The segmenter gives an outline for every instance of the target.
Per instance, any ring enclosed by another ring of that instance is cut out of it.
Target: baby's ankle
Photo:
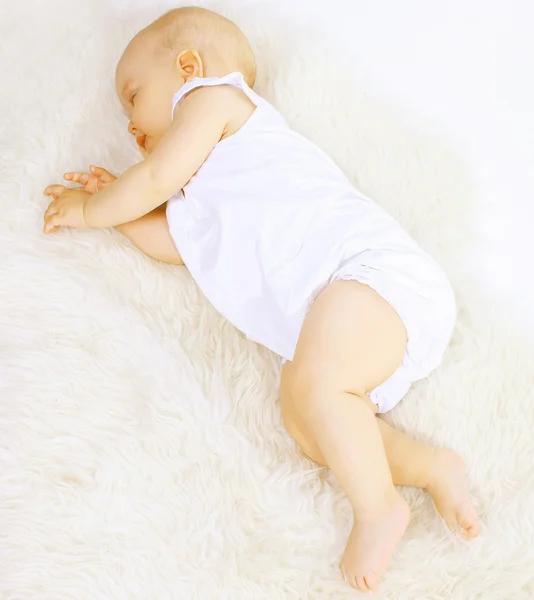
[[[371,505],[367,506],[353,506],[354,520],[361,523],[368,523],[380,521],[390,516],[392,512],[402,509],[409,509],[408,504],[393,486],[392,489],[385,491],[383,495],[374,499]]]
[[[431,493],[434,488],[441,483],[444,477],[452,472],[465,471],[465,464],[462,458],[455,452],[449,449],[433,448],[433,459],[426,475],[425,488]]]
[[[436,467],[438,451],[438,448],[430,447],[426,453],[427,455],[426,460],[421,462],[426,466],[419,472],[416,483],[416,487],[423,489],[427,489],[435,477],[436,475]]]

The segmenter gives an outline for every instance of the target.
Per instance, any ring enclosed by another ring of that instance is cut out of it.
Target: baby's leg
[[[415,440],[403,433],[393,428],[377,416],[377,422],[382,438],[394,485],[401,486],[411,486],[426,489],[430,478],[436,449]],[[281,401],[282,414],[285,427],[309,458],[322,466],[327,466],[324,458],[301,421],[290,399],[288,394],[281,394]],[[376,407],[367,394],[363,399],[371,410],[376,414]]]
[[[469,539],[477,536],[480,531],[476,512],[470,500],[466,484],[465,465],[460,456],[452,450],[436,448],[417,441],[392,427],[380,418],[376,418],[379,427],[394,485],[419,487],[427,490],[432,496],[438,510],[449,527],[453,530],[458,530],[462,537]],[[323,466],[327,466],[324,458],[299,418],[287,394],[282,394],[281,401],[283,420],[288,431],[297,442],[308,457]],[[376,407],[367,395],[366,401],[374,413]]]
[[[175,246],[170,234],[165,213],[165,204],[150,213],[134,221],[128,222],[115,227],[119,231],[129,238],[142,252],[151,257],[164,262],[177,265],[182,265],[184,264]]]
[[[458,530],[463,539],[470,539],[478,536],[479,528],[476,512],[470,500],[466,484],[465,465],[460,456],[451,450],[432,447],[420,442],[393,428],[379,417],[377,420],[381,433],[393,479],[395,485],[413,486],[427,489],[432,496],[436,507],[451,530]]]
[[[337,281],[325,289],[314,302],[304,322],[293,361],[284,366],[281,395],[288,395],[299,419],[347,494],[354,511],[354,526],[348,541],[341,567],[350,584],[362,590],[377,589],[379,575],[385,567],[391,553],[406,529],[409,519],[409,508],[394,487],[378,424],[365,395],[387,380],[401,364],[406,348],[407,334],[401,319],[388,303],[370,288],[355,281]]]

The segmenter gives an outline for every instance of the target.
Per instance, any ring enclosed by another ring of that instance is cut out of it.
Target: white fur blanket
[[[282,427],[277,391],[279,359],[242,337],[209,306],[185,270],[146,259],[119,234],[109,230],[68,230],[49,237],[41,234],[45,185],[59,181],[63,172],[99,164],[118,174],[139,158],[114,91],[115,63],[132,34],[172,5],[168,4],[70,0],[22,1],[2,3],[0,23],[2,87],[0,109],[0,597],[4,600],[97,600],[341,599],[358,597],[341,579],[337,568],[350,528],[350,507],[336,480],[304,458]],[[237,21],[252,41],[260,66],[257,90],[277,106],[293,126],[328,151],[359,188],[386,207],[443,266],[453,282],[460,306],[457,330],[443,366],[427,381],[418,384],[388,419],[419,438],[458,450],[469,464],[469,484],[484,527],[480,539],[465,544],[447,531],[426,495],[415,489],[402,490],[414,509],[412,521],[383,578],[381,597],[403,599],[534,598],[533,347],[510,329],[467,269],[468,257],[476,255],[472,226],[478,189],[460,142],[376,88],[364,62],[354,61],[321,38],[321,27],[296,19],[287,2],[235,1],[212,5]]]

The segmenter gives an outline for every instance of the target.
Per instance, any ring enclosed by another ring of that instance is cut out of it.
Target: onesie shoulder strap
[[[174,118],[174,112],[176,107],[184,97],[188,93],[196,88],[220,85],[230,85],[242,90],[253,103],[257,106],[262,103],[261,97],[256,94],[246,83],[243,76],[240,72],[234,72],[220,78],[216,77],[208,78],[195,78],[183,85],[173,96],[172,109],[171,117]]]

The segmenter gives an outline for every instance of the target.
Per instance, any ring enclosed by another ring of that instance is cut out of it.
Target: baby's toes
[[[345,581],[352,587],[357,590],[365,592],[369,592],[373,589],[371,586],[377,587],[378,583],[378,579],[372,571],[369,575],[364,576],[360,576],[351,574],[346,574],[342,568],[341,572]]]
[[[375,591],[378,589],[379,579],[377,575],[372,571],[364,576],[359,576],[345,577],[345,580],[354,588],[360,591],[366,592]]]
[[[461,537],[465,540],[470,540],[475,538],[478,537],[478,532],[476,532],[474,527],[470,527],[468,528],[463,528],[460,534]]]
[[[460,534],[463,539],[469,540],[478,537],[479,533],[479,527],[478,523],[476,519],[473,521],[469,521],[464,519],[460,524],[462,529]]]
[[[356,577],[355,580],[357,589],[364,592],[368,592],[369,590],[364,577]]]
[[[372,571],[370,571],[364,578],[367,588],[372,591],[377,591],[379,583],[379,579],[377,575]]]
[[[477,514],[469,499],[464,505],[461,514],[458,514],[458,523],[461,529],[461,537],[465,539],[473,539],[479,535],[480,529]]]

